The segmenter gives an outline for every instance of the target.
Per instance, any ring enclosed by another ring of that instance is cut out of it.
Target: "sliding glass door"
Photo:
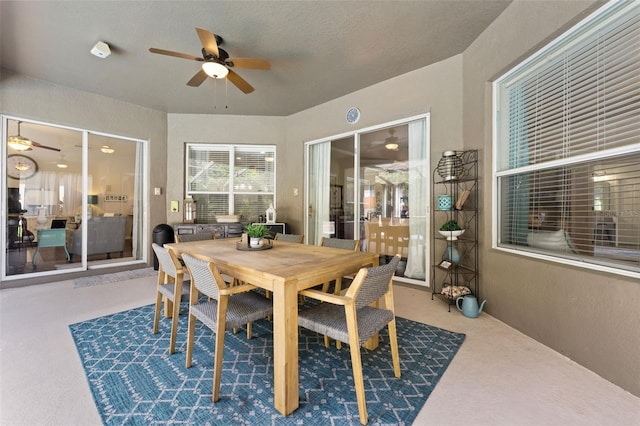
[[[3,164],[7,166],[2,177],[3,204],[2,237],[4,242],[2,277],[8,279],[47,274],[58,274],[119,263],[144,261],[142,239],[144,224],[141,205],[145,195],[143,180],[144,141],[130,139],[3,116]]]
[[[428,115],[357,131],[352,134],[308,143],[306,149],[307,154],[306,181],[306,206],[308,214],[305,228],[306,240],[309,244],[319,244],[322,237],[331,237],[361,240],[361,251],[376,252],[379,256],[382,264],[398,252],[403,259],[396,273],[398,279],[425,285],[428,265],[428,202],[429,198]]]

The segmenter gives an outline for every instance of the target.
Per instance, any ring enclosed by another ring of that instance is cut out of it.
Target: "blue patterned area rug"
[[[104,425],[144,425],[167,424],[208,425],[360,425],[348,346],[324,348],[323,337],[302,329],[299,339],[299,408],[286,418],[273,408],[273,344],[271,323],[263,319],[253,324],[253,339],[247,341],[245,330],[226,335],[220,400],[215,404],[211,402],[214,334],[198,321],[192,368],[185,368],[186,336],[188,306],[183,302],[175,355],[168,355],[170,320],[162,318],[158,335],[152,334],[153,305],[146,306],[70,325],[70,329],[84,367],[92,393]],[[463,342],[464,335],[397,317],[397,323],[402,377],[394,378],[387,332],[380,333],[380,346],[374,351],[362,350],[363,370],[370,425],[410,425],[415,418]]]

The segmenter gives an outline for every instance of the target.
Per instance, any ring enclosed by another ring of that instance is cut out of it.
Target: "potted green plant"
[[[439,232],[441,235],[447,238],[447,240],[454,241],[461,235],[466,231],[461,228],[457,221],[452,219],[446,222],[440,227]]]
[[[250,240],[249,242],[250,246],[255,248],[262,246],[262,239],[266,237],[270,236],[269,228],[265,224],[259,223],[252,223],[245,226],[245,231]]]

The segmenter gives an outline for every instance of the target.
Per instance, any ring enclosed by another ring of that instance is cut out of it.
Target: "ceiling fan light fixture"
[[[387,143],[386,142],[385,147],[387,150],[391,150],[395,151],[398,150],[398,146],[400,146],[396,143]]]
[[[68,164],[67,164],[63,162],[60,162],[56,164],[57,167],[63,169],[64,169],[68,168]]]
[[[19,151],[24,151],[32,149],[32,141],[29,139],[18,135],[14,136],[10,136],[7,142],[9,147]]]
[[[20,171],[25,171],[29,169],[30,167],[28,164],[24,163],[17,163],[15,166],[16,169]]]
[[[223,65],[216,62],[210,62],[206,62],[202,64],[202,68],[205,73],[212,78],[221,79],[225,78],[229,72],[228,68]]]
[[[115,150],[109,146],[108,145],[104,145],[101,147],[101,151],[104,153],[108,154],[112,154]]]

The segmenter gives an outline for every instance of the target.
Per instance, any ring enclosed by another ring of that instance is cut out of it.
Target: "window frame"
[[[542,171],[559,167],[567,167],[595,160],[603,160],[620,155],[640,153],[640,143],[632,143],[614,148],[525,165],[505,165],[504,156],[509,150],[510,140],[504,129],[509,127],[509,113],[501,110],[504,86],[508,83],[513,84],[514,77],[523,82],[529,74],[538,72],[550,60],[560,52],[569,50],[585,36],[597,31],[603,17],[608,20],[622,9],[635,6],[621,2],[610,2],[494,81],[492,85],[492,111],[493,115],[492,132],[492,248],[500,251],[551,262],[636,278],[640,278],[640,272],[619,267],[614,264],[606,264],[606,258],[602,263],[585,261],[586,255],[570,256],[562,256],[527,246],[500,242],[503,225],[502,197],[503,190],[501,186],[502,178],[521,175],[528,172]]]
[[[184,183],[185,197],[203,195],[217,195],[226,194],[228,198],[228,210],[226,214],[231,215],[244,213],[235,212],[235,202],[236,196],[256,195],[267,196],[271,196],[274,209],[277,209],[277,189],[276,144],[270,144],[261,145],[251,144],[228,144],[206,143],[196,143],[186,142],[184,160],[185,158]],[[203,151],[228,152],[229,156],[228,161],[230,181],[229,191],[195,190],[190,190],[189,173],[190,153],[193,147],[196,150]],[[250,151],[272,153],[273,172],[272,191],[236,191],[233,184],[234,180],[233,178],[236,167],[236,156],[238,152],[252,152]],[[258,221],[258,218],[244,217],[244,220]]]

